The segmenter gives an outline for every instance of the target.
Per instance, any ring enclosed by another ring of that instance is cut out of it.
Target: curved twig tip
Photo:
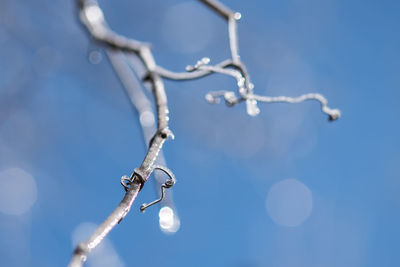
[[[148,204],[147,203],[143,203],[140,207],[140,210],[143,214],[147,208],[162,201],[164,199],[165,193],[165,189],[171,188],[176,182],[175,176],[170,169],[164,166],[158,165],[153,165],[152,170],[151,168],[151,173],[155,170],[157,169],[162,171],[169,176],[169,178],[165,183],[161,185],[161,194],[160,198],[155,200]]]
[[[341,116],[341,111],[338,109],[334,109],[330,111],[329,117],[329,121],[334,121],[340,118]]]

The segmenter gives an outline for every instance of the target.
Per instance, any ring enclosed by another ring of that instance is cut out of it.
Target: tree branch
[[[223,97],[228,105],[234,105],[240,102],[246,102],[247,113],[254,116],[259,113],[257,101],[270,103],[275,102],[281,102],[296,103],[311,99],[320,101],[323,112],[329,114],[331,119],[337,119],[341,113],[337,110],[330,109],[325,98],[319,94],[307,94],[296,98],[286,97],[274,97],[258,96],[253,93],[254,86],[251,82],[246,67],[241,60],[238,47],[237,22],[241,17],[240,13],[235,12],[216,0],[199,0],[208,6],[227,21],[231,58],[213,66],[208,65],[209,59],[203,58],[194,66],[188,66],[186,73],[179,73],[168,70],[157,65],[148,44],[119,35],[108,27],[101,9],[95,0],[77,0],[79,18],[91,37],[108,48],[107,53],[114,68],[124,86],[133,106],[137,109],[140,116],[154,114],[148,99],[140,90],[136,90],[138,82],[129,73],[129,66],[119,57],[121,52],[135,55],[141,60],[142,67],[145,71],[144,80],[150,83],[156,107],[157,121],[157,126],[141,123],[145,139],[149,143],[147,152],[140,167],[135,169],[130,177],[122,177],[121,182],[126,189],[126,193],[122,201],[86,242],[80,243],[74,251],[69,267],[81,267],[91,250],[97,246],[104,238],[128,213],[137,195],[153,171],[157,160],[164,161],[161,152],[162,147],[167,138],[174,136],[168,127],[168,112],[167,99],[162,78],[174,80],[183,80],[196,79],[214,73],[219,73],[232,76],[237,80],[238,90],[240,97],[236,97],[234,92],[228,91],[220,91],[207,94],[205,98],[211,102],[218,102],[219,97]],[[163,184],[161,188],[170,188],[176,180],[170,175],[171,179]],[[130,59],[128,62],[133,69],[138,71]],[[165,171],[165,167],[156,167]]]
[[[166,79],[173,80],[191,80],[201,78],[211,74],[215,72],[213,71],[204,69],[191,72],[175,72],[171,71],[159,66],[156,67],[156,72],[162,77]],[[232,66],[232,60],[228,59],[216,65],[217,66],[221,68],[225,68],[231,66]]]
[[[146,155],[140,167],[134,171],[130,178],[130,182],[127,186],[127,191],[122,201],[111,214],[98,228],[92,236],[86,242],[80,243],[74,251],[69,267],[75,267],[81,266],[86,259],[89,252],[99,244],[110,231],[125,217],[138,193],[145,183],[153,170],[154,163],[167,137],[173,136],[168,127],[168,114],[167,99],[162,81],[160,75],[155,72],[156,65],[150,49],[144,44],[130,39],[122,38],[108,29],[106,22],[105,24],[103,13],[95,1],[85,0],[78,0],[78,5],[80,13],[80,19],[91,35],[99,41],[109,45],[111,47],[136,53],[142,61],[149,74],[147,78],[151,84],[156,105],[158,121],[157,130],[152,138]]]
[[[142,90],[144,89],[141,83],[135,74],[138,74],[143,67],[138,61],[131,57],[128,63],[125,55],[121,51],[113,49],[107,49],[106,51],[114,70],[119,78],[132,105],[138,114],[139,122],[141,126],[144,139],[147,149],[151,141],[154,132],[156,132],[155,117],[151,103]],[[172,212],[171,220],[169,225],[159,225],[164,232],[171,233],[177,231],[180,224],[180,220],[173,202],[171,190],[164,192],[164,190],[158,192],[159,188],[163,188],[165,177],[165,173],[158,171],[154,171],[154,177],[156,182],[155,186],[161,200],[161,208],[168,207]],[[155,162],[157,165],[166,166],[166,160],[161,150]],[[137,58],[136,54],[130,56]],[[132,73],[131,65],[135,73]]]
[[[74,251],[73,255],[69,264],[69,267],[75,267],[82,266],[82,263],[87,260],[87,256],[91,251],[94,248],[100,243],[101,243],[104,238],[126,215],[129,211],[141,187],[141,183],[135,180],[131,184],[129,189],[120,203],[116,208],[109,216],[97,229],[87,241],[79,244]]]

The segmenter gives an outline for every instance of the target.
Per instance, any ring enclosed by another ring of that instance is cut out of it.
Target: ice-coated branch
[[[310,100],[314,100],[320,102],[321,106],[321,111],[329,116],[330,121],[337,120],[340,116],[340,110],[336,109],[332,109],[327,106],[327,99],[319,93],[310,93],[298,96],[299,97],[275,96],[276,97],[268,96],[262,96],[248,93],[246,89],[245,80],[246,80],[242,73],[237,70],[224,68],[223,66],[219,65],[214,65],[216,66],[208,65],[211,59],[207,58],[202,58],[193,66],[187,66],[186,70],[189,72],[200,70],[216,73],[221,73],[235,78],[237,82],[238,90],[240,97],[237,97],[233,91],[221,91],[211,92],[206,95],[206,100],[210,103],[214,104],[219,103],[220,98],[223,98],[228,106],[233,106],[243,101],[257,101],[267,103],[298,103]]]
[[[339,109],[332,109],[327,106],[327,100],[323,95],[316,93],[309,93],[307,94],[301,95],[297,97],[277,96],[273,97],[269,96],[249,95],[248,94],[247,98],[266,103],[282,102],[289,103],[298,103],[303,102],[309,100],[315,100],[319,102],[320,102],[322,112],[323,112],[329,116],[329,120],[333,121],[334,120],[338,119],[340,117],[341,113]]]
[[[228,106],[232,106],[247,99],[266,103],[298,103],[303,102],[309,100],[314,100],[319,102],[321,106],[321,111],[329,116],[329,120],[332,121],[337,119],[340,117],[341,113],[339,109],[333,109],[327,106],[327,102],[326,98],[322,95],[317,93],[310,93],[298,96],[299,97],[276,96],[272,97],[271,96],[249,95],[246,94],[241,97],[237,97],[234,92],[230,91],[214,91],[206,94],[206,99],[209,103],[214,104],[219,103],[221,98],[223,98]]]
[[[104,15],[102,10],[98,5],[96,0],[76,0],[78,5],[79,13],[79,18],[81,22],[89,33],[91,37],[100,43],[104,45],[124,51],[126,51],[138,53],[143,46],[148,45],[136,40],[130,39],[116,33],[109,28],[104,18]]]
[[[191,80],[201,78],[211,74],[215,72],[211,70],[200,70],[189,72],[175,72],[162,68],[164,67],[157,66],[156,68],[156,72],[162,77],[166,79],[173,80]],[[228,59],[216,65],[216,67],[225,68],[231,66],[232,66],[232,60]]]
[[[137,77],[132,71],[132,68],[138,76],[142,72],[143,67],[140,61],[136,55],[131,55],[128,59],[125,54],[119,50],[109,49],[106,52],[113,68],[122,84],[124,89],[133,107],[138,114],[139,123],[141,126],[144,139],[147,148],[150,143],[155,131],[156,133],[155,118],[155,114],[150,101],[143,91],[144,89],[142,84]],[[163,219],[160,215],[160,226],[161,230],[167,233],[174,233],[179,229],[180,221],[178,214],[173,201],[172,190],[165,191],[164,188],[165,172],[157,171],[157,167],[154,173],[156,189],[162,201],[160,210],[166,208],[170,211],[169,218],[170,220],[168,224],[163,224]],[[166,161],[162,151],[160,151],[155,164],[162,166],[166,166]],[[162,190],[158,191],[160,187]]]
[[[88,0],[77,0],[81,22],[86,28],[91,36],[100,42],[112,48],[135,53],[141,60],[148,73],[147,79],[151,84],[157,110],[157,129],[151,140],[147,153],[140,167],[135,170],[130,177],[129,181],[126,185],[126,193],[123,199],[120,203],[104,222],[100,225],[88,240],[79,244],[75,250],[71,259],[69,266],[74,267],[82,266],[91,250],[97,246],[104,238],[126,215],[129,211],[138,193],[154,169],[154,163],[163,145],[167,138],[173,136],[168,127],[168,114],[167,99],[161,77],[155,71],[156,65],[150,49],[146,44],[122,37],[116,34],[109,29],[104,19],[102,11],[96,1]]]
[[[82,266],[82,263],[86,260],[87,256],[93,248],[100,244],[105,237],[125,216],[129,212],[130,208],[138,193],[142,184],[138,180],[134,180],[131,184],[129,189],[126,193],[124,197],[117,207],[108,217],[96,230],[89,239],[85,242],[80,243],[74,250],[73,255],[69,264],[69,267],[75,267]]]
[[[175,182],[175,178],[166,167],[156,167],[160,164],[166,165],[161,150],[164,143],[168,137],[174,137],[168,126],[168,110],[166,93],[164,88],[163,79],[180,80],[186,80],[197,79],[215,73],[232,76],[237,80],[239,97],[232,91],[220,91],[208,93],[205,98],[210,102],[217,103],[222,96],[229,106],[245,101],[248,114],[255,116],[260,112],[257,106],[258,101],[267,103],[278,102],[296,103],[308,100],[316,100],[320,102],[322,111],[329,115],[332,120],[337,119],[340,115],[340,110],[332,109],[327,106],[327,101],[321,94],[306,94],[295,98],[283,96],[275,97],[260,96],[253,93],[254,86],[251,81],[245,65],[240,58],[238,44],[237,21],[241,18],[241,14],[230,9],[216,0],[198,0],[209,7],[227,21],[228,27],[229,41],[231,58],[214,65],[209,65],[209,58],[204,58],[192,66],[187,66],[187,72],[174,72],[157,65],[153,57],[150,47],[147,43],[125,37],[111,30],[105,20],[104,15],[96,0],[76,0],[78,6],[79,18],[92,39],[105,47],[112,65],[122,83],[133,106],[137,110],[145,139],[148,144],[147,152],[141,165],[129,176],[124,176],[120,179],[126,191],[126,193],[122,200],[107,218],[96,230],[88,240],[79,244],[74,251],[69,266],[74,267],[82,266],[88,255],[126,215],[129,211],[138,193],[156,168],[161,169],[169,175],[170,179],[163,183],[161,178],[156,178],[161,186],[161,195],[159,199],[143,206],[142,210],[149,206],[159,202],[164,198],[164,188],[170,188]],[[153,112],[151,103],[141,89],[143,82],[149,83],[153,95],[157,113]],[[139,68],[144,70],[143,75],[139,75]],[[133,58],[137,58],[140,63],[134,63]],[[137,77],[143,78],[141,82],[137,81]],[[155,125],[155,114],[157,118],[157,125]]]
[[[217,1],[213,0],[199,0],[209,7],[215,11],[225,19],[228,21],[229,40],[230,44],[231,53],[232,59],[235,64],[239,64],[240,62],[240,58],[238,50],[237,26],[237,21],[240,20],[241,16],[240,12],[235,12],[221,3]]]

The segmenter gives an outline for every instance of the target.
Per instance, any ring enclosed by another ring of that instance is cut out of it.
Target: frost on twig
[[[240,71],[234,69],[226,68],[220,65],[207,65],[211,62],[209,58],[205,57],[200,60],[193,66],[189,65],[186,67],[186,71],[191,72],[198,70],[213,73],[219,73],[234,77],[237,82],[239,97],[232,91],[216,91],[207,93],[205,97],[208,102],[212,104],[216,104],[219,103],[221,98],[223,98],[228,106],[233,106],[242,101],[251,101],[253,105],[248,105],[247,113],[254,116],[259,113],[259,109],[257,107],[257,101],[267,103],[298,103],[310,100],[314,100],[320,102],[322,112],[328,115],[330,121],[337,120],[340,116],[340,110],[327,107],[327,99],[322,95],[317,93],[310,93],[298,96],[299,97],[277,96],[274,97],[270,96],[262,96],[251,93],[248,87],[247,89],[246,79]],[[249,82],[250,89],[254,88],[253,84]],[[249,110],[249,106],[254,108]]]

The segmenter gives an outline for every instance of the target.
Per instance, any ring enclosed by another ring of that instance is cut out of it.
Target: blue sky
[[[142,215],[139,206],[156,198],[156,194],[152,180],[145,186],[126,219],[113,231],[104,245],[90,257],[87,266],[223,266],[231,267],[370,266],[399,266],[398,244],[400,237],[400,166],[399,137],[400,41],[398,32],[400,5],[398,1],[313,0],[249,1],[225,0],[225,4],[242,14],[239,29],[240,55],[248,69],[258,94],[295,96],[316,91],[327,97],[330,106],[342,110],[342,117],[331,124],[315,102],[296,104],[260,104],[261,115],[249,118],[243,105],[230,108],[223,105],[209,105],[204,98],[205,93],[215,90],[235,90],[235,81],[217,74],[197,81],[165,83],[170,109],[170,127],[176,138],[163,146],[168,166],[179,180],[174,187],[174,199],[181,223],[179,231],[171,235],[164,234],[159,227],[159,207],[152,207]],[[0,256],[3,266],[66,266],[73,249],[73,245],[91,232],[121,200],[124,192],[119,183],[120,176],[131,173],[142,162],[145,152],[137,117],[100,47],[91,41],[77,21],[73,1],[38,1],[7,0],[0,3],[0,199]],[[227,26],[223,20],[197,1],[149,0],[145,1],[100,1],[110,26],[122,34],[152,43],[155,57],[159,65],[179,72],[206,55],[214,64],[229,57]],[[92,51],[100,51],[103,60],[93,65],[88,59]]]

